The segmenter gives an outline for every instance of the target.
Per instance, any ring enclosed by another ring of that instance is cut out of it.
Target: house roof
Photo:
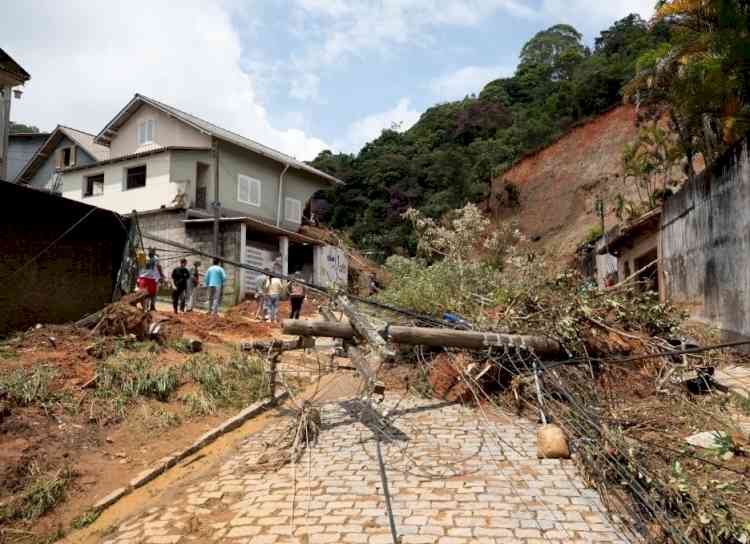
[[[5,76],[3,79],[7,78],[11,80],[14,85],[19,85],[30,79],[30,74],[23,69],[15,60],[2,49],[0,47],[0,75]]]
[[[165,147],[160,147],[105,159],[92,164],[76,166],[64,169],[66,172],[97,168],[104,165],[111,164],[154,155],[172,151],[203,151],[210,152],[212,149],[205,147],[183,146],[167,146]]]
[[[96,137],[95,141],[100,144],[109,145],[113,136],[124,124],[142,105],[146,104],[192,127],[202,133],[249,150],[295,169],[307,172],[335,184],[344,184],[341,180],[334,177],[290,156],[250,139],[220,127],[193,115],[163,103],[140,94],[136,94],[133,98],[104,128]]]
[[[106,147],[94,142],[94,135],[69,127],[58,125],[49,135],[46,140],[29,161],[18,174],[13,182],[20,183],[27,183],[32,178],[54,151],[57,146],[64,137],[68,138],[92,157],[96,162],[107,160],[109,156],[109,149]]]
[[[49,137],[50,133],[34,132],[11,132],[9,135],[9,139],[19,139],[26,140],[43,139],[45,140]]]
[[[608,248],[610,254],[618,255],[623,248],[631,247],[636,238],[647,234],[657,234],[662,211],[661,207],[657,207],[627,223],[624,225],[618,225],[607,232],[608,243],[600,248],[598,254],[605,254]]]

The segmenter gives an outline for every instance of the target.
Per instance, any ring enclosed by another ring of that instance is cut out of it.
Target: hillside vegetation
[[[416,248],[413,227],[400,216],[410,207],[416,208],[429,217],[436,218],[467,203],[484,201],[490,195],[492,180],[525,155],[550,143],[573,126],[622,102],[622,86],[635,76],[637,59],[645,52],[667,42],[670,34],[667,24],[648,25],[635,14],[619,21],[600,34],[592,51],[583,44],[581,34],[569,25],[556,25],[535,35],[521,50],[519,65],[514,76],[488,82],[478,95],[434,106],[426,111],[415,125],[406,131],[384,130],[380,137],[369,143],[356,155],[322,152],[312,164],[343,179],[346,185],[324,195],[330,206],[320,218],[331,227],[346,232],[359,247],[369,250],[382,259],[393,253],[414,253]]]
[[[416,254],[414,227],[401,216],[410,207],[435,220],[471,202],[511,208],[523,205],[520,190],[514,183],[491,189],[517,161],[558,140],[566,132],[625,102],[637,105],[640,128],[627,150],[619,147],[629,130],[617,135],[617,141],[599,148],[584,140],[591,153],[607,153],[604,176],[616,170],[612,165],[623,159],[623,172],[632,188],[646,196],[639,202],[626,202],[620,194],[618,203],[604,202],[634,215],[654,206],[676,184],[664,179],[676,167],[682,167],[687,178],[695,175],[694,164],[709,163],[750,128],[750,3],[743,0],[660,0],[654,19],[646,23],[636,15],[627,16],[599,34],[591,51],[574,28],[559,24],[536,34],[522,49],[514,77],[491,80],[478,95],[430,107],[409,131],[386,130],[356,155],[322,152],[312,164],[343,179],[347,184],[323,195],[327,204],[318,215],[325,224],[349,235],[352,241],[382,261],[391,254]],[[545,229],[554,229],[562,222],[578,220],[586,199],[575,209],[562,210]],[[533,212],[543,217],[546,208],[557,206],[553,192],[529,203],[543,208]],[[531,236],[544,234],[544,228],[536,226]],[[569,189],[577,192],[579,183]]]

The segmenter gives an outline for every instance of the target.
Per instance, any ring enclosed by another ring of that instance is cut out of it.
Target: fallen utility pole
[[[470,349],[485,349],[489,347],[496,347],[529,350],[541,356],[558,356],[564,354],[561,345],[556,341],[541,335],[518,335],[489,332],[463,331],[449,329],[397,326],[391,326],[384,330],[378,331],[378,335],[398,344],[421,345],[436,347],[452,347]],[[350,324],[344,323],[334,323],[323,321],[299,320],[282,320],[283,333],[307,336],[320,336],[351,339],[355,334]]]
[[[315,348],[314,338],[307,336],[301,336],[295,340],[282,340],[278,339],[272,340],[248,341],[239,343],[241,351],[252,351],[279,352]]]

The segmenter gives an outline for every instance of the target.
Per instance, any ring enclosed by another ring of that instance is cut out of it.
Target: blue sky
[[[306,160],[324,148],[353,152],[395,122],[407,129],[429,105],[478,92],[488,80],[513,73],[521,46],[538,31],[562,21],[576,26],[590,45],[598,32],[632,11],[649,17],[653,0],[607,2],[600,0],[266,0],[248,1],[234,0],[131,1],[124,3],[31,0],[4,5],[0,26],[1,46],[32,74],[22,99],[13,103],[12,119],[52,129],[58,122],[96,133],[136,92],[151,96]]]

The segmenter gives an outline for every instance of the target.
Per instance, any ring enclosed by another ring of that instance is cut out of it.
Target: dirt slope
[[[502,177],[493,181],[493,194],[503,194],[505,181],[514,183],[521,191],[521,207],[513,210],[499,206],[496,197],[490,200],[495,219],[516,219],[522,231],[530,237],[541,237],[535,244],[552,258],[560,262],[572,254],[592,227],[600,222],[594,210],[595,197],[603,192],[608,203],[607,228],[618,222],[611,211],[614,196],[619,192],[627,194],[622,175],[621,158],[624,146],[637,136],[635,107],[620,106],[572,130],[553,144],[522,160]]]

